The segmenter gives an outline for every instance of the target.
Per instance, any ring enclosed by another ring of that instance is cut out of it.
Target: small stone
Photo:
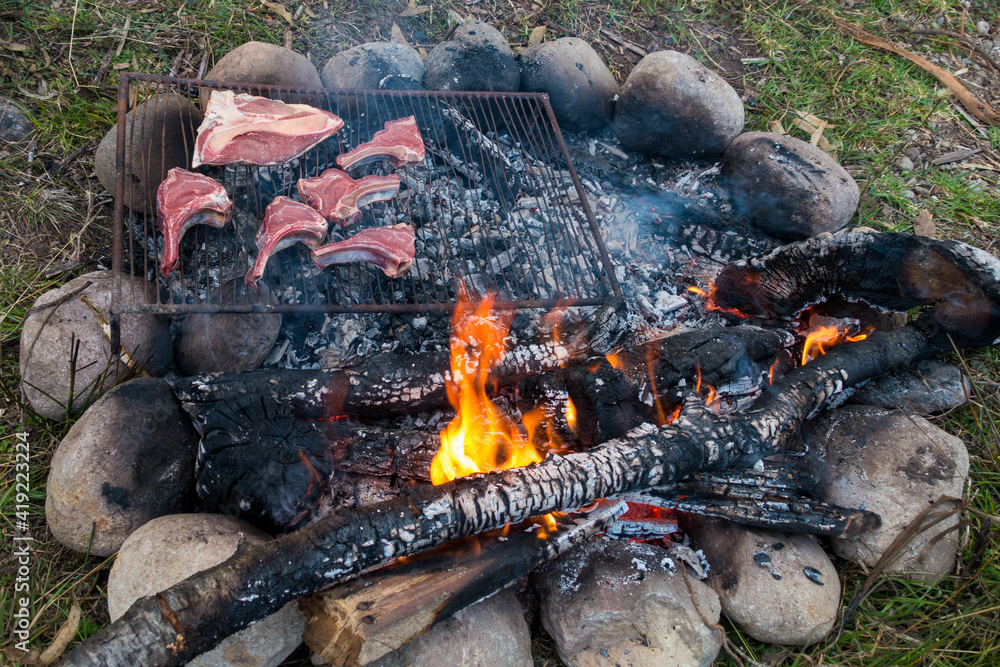
[[[322,82],[316,67],[308,58],[290,49],[277,45],[255,41],[251,41],[241,45],[222,57],[204,77],[205,81],[216,81],[283,86],[295,88],[322,88]],[[202,88],[200,94],[203,98],[208,96],[213,88]]]
[[[514,55],[502,34],[490,25],[479,20],[470,19],[459,25],[455,30],[450,40],[438,44],[430,53],[426,62],[425,85],[428,90],[482,91],[517,91],[520,79],[520,72]]]
[[[718,596],[703,582],[670,569],[671,562],[663,548],[595,537],[533,574],[533,584],[539,598],[542,624],[553,638],[561,660],[575,667],[594,667],[617,664],[624,667],[691,666],[707,667],[713,663],[722,646],[722,635],[703,621],[700,615],[717,625],[720,612]],[[636,568],[633,558],[645,564],[645,572]]]
[[[330,59],[323,69],[321,77],[324,86],[333,89],[373,90],[378,89],[403,90],[423,90],[424,68],[423,61],[415,50],[406,45],[395,42],[372,42],[362,44],[341,52]]]
[[[914,168],[914,164],[912,160],[907,156],[903,155],[896,161],[896,165],[900,168],[901,171],[906,172],[912,171]]]
[[[864,508],[881,516],[881,526],[851,539],[837,538],[831,541],[835,553],[842,558],[873,567],[889,546],[917,515],[942,496],[961,497],[969,467],[969,455],[963,442],[919,416],[867,406],[846,406],[827,413],[811,425],[806,434],[806,442],[817,457],[817,472],[821,479],[815,490],[820,500],[845,507]],[[955,531],[936,538],[957,526],[960,516],[953,514],[908,543],[886,571],[926,580],[933,580],[951,571],[956,563],[958,535]],[[954,508],[947,504],[938,512],[932,512],[925,523]]]
[[[180,322],[175,340],[174,355],[177,368],[180,373],[190,376],[208,372],[245,372],[259,368],[273,347],[280,331],[282,316],[277,313],[235,314],[197,313],[186,315]],[[228,285],[223,289],[225,303],[249,303],[250,297],[260,303],[270,302],[269,289],[263,284],[258,291],[247,290],[241,281],[238,294],[234,299],[232,286]]]
[[[48,419],[64,421],[68,413],[77,413],[131,373],[125,364],[111,362],[111,345],[95,313],[80,297],[85,297],[107,317],[110,311],[112,282],[111,271],[99,271],[86,274],[40,296],[25,317],[20,340],[20,372],[22,388],[34,411]],[[160,315],[128,314],[121,317],[121,344],[149,375],[159,376],[165,373],[172,356],[168,321]],[[150,302],[154,287],[140,279],[134,279],[132,293],[139,302]],[[122,290],[129,291],[129,279],[125,278]],[[75,367],[73,361],[73,347],[78,344]]]
[[[613,128],[618,140],[629,149],[646,154],[677,158],[694,157],[711,157],[721,155],[743,130],[745,117],[744,107],[736,91],[720,76],[705,67],[688,55],[673,51],[659,51],[646,56],[635,66],[623,85],[616,106]]]
[[[510,590],[502,590],[492,596],[463,609],[449,618],[434,625],[430,631],[368,665],[375,667],[420,667],[426,665],[440,665],[450,667],[490,667],[497,665],[516,667],[530,667],[533,663],[531,651],[531,638],[521,605],[516,596]]]
[[[108,602],[110,619],[117,620],[137,599],[161,592],[191,576],[221,563],[234,554],[239,543],[258,544],[271,539],[267,534],[235,518],[209,514],[177,514],[153,519],[134,532],[123,544],[108,578]],[[267,617],[254,623],[224,640],[212,650],[197,657],[188,664],[199,667],[276,667],[299,646],[305,626],[304,620],[294,600]]]
[[[190,153],[194,143],[196,131],[202,120],[202,112],[186,98],[173,93],[163,95],[157,95],[138,105],[125,116],[127,154],[126,152],[124,205],[135,212],[150,213],[155,211],[157,189],[172,167],[190,168]],[[117,127],[113,127],[99,144],[95,156],[95,167],[100,184],[110,193],[115,193],[117,157]]]
[[[0,99],[0,140],[13,143],[19,142],[27,138],[34,128],[32,122],[24,111],[9,101]]]
[[[971,384],[960,368],[937,359],[928,359],[917,362],[908,369],[879,377],[860,387],[849,399],[850,403],[862,404],[925,414],[945,412],[964,405],[971,392]]]
[[[601,129],[611,121],[613,115],[614,99],[619,92],[619,87],[609,69],[590,45],[582,39],[570,37],[542,43],[524,50],[519,57],[521,69],[520,91],[547,93],[559,124],[566,129],[590,131]]]
[[[74,550],[104,557],[114,553],[131,533],[153,518],[182,511],[194,494],[194,467],[198,438],[191,423],[165,380],[153,378],[138,378],[113,389],[89,408],[62,439],[53,457],[46,488],[46,519],[53,536],[62,544]]]
[[[747,132],[735,138],[723,157],[722,176],[726,181],[737,212],[746,216],[762,231],[782,240],[800,240],[826,232],[835,232],[846,226],[856,210],[860,197],[860,191],[854,179],[832,157],[809,143],[790,136],[761,132]]]
[[[990,23],[984,20],[980,20],[976,22],[976,29],[978,34],[983,35],[988,35],[990,31],[991,27]]]
[[[725,520],[691,515],[686,526],[694,545],[703,550],[710,565],[709,583],[718,594],[725,614],[747,634],[760,641],[788,645],[807,645],[822,641],[832,629],[837,617],[840,598],[840,583],[834,566],[815,538],[807,535],[786,535],[773,531],[751,528]]]

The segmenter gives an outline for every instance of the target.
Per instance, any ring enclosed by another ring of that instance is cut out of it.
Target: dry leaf
[[[424,13],[432,9],[428,6],[409,6],[400,12],[399,16],[405,18],[419,15]]]
[[[267,9],[285,19],[290,25],[294,22],[294,18],[291,12],[286,7],[279,3],[275,2],[269,2],[265,0],[262,3]]]
[[[538,26],[532,30],[529,36],[528,43],[528,47],[536,46],[542,43],[544,39],[546,31],[546,26]]]
[[[292,31],[288,28],[285,28],[283,37],[284,47],[287,49],[292,49],[294,38]]]
[[[931,214],[928,210],[924,209],[913,219],[912,223],[914,228],[914,232],[918,235],[930,238],[938,238],[935,225]]]
[[[409,46],[408,42],[402,32],[398,25],[394,22],[391,29],[391,37],[392,41],[405,45]]]
[[[782,124],[780,120],[773,120],[768,125],[770,131],[781,135],[787,135],[788,133]]]
[[[426,60],[429,56],[429,52],[423,47],[419,47],[418,52],[421,58]]]
[[[2,46],[8,50],[15,52],[23,52],[27,50],[27,46],[19,43],[11,42],[3,42]]]
[[[78,601],[74,601],[68,617],[57,633],[51,644],[43,651],[39,659],[40,664],[45,665],[49,665],[62,655],[68,645],[75,637],[79,628],[82,614],[80,605]]]
[[[304,13],[310,18],[314,18],[312,19],[319,18],[317,14],[311,10],[309,6],[304,6]]]

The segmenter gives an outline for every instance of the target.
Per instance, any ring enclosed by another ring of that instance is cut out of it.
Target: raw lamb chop
[[[311,252],[312,259],[318,267],[324,268],[330,265],[363,261],[375,264],[390,278],[402,277],[408,272],[413,262],[415,250],[415,236],[413,231],[407,224],[400,224],[387,227],[368,228],[345,240],[320,247]]]
[[[417,166],[423,163],[425,155],[425,148],[413,115],[406,118],[385,122],[383,130],[376,132],[371,141],[360,145],[349,151],[337,156],[336,163],[344,170],[386,158],[396,169]]]
[[[267,165],[280,165],[303,154],[338,131],[344,123],[337,115],[303,104],[287,104],[278,100],[221,90],[212,91],[203,121],[198,130],[192,166],[238,164]]]
[[[175,167],[169,170],[167,177],[160,185],[157,192],[157,225],[164,238],[164,249],[161,261],[161,274],[168,278],[179,265],[179,248],[181,240],[187,230],[194,225],[203,224],[219,228],[225,226],[232,217],[233,205],[223,185],[206,176]]]
[[[266,264],[272,255],[287,247],[300,242],[312,248],[318,248],[326,234],[328,223],[316,210],[289,197],[279,196],[268,205],[263,221],[255,239],[258,250],[256,261],[245,277],[245,284],[256,288],[259,280],[263,275]]]
[[[360,207],[376,202],[391,199],[399,192],[400,178],[397,174],[385,176],[369,175],[356,181],[344,172],[336,169],[327,169],[317,177],[300,179],[297,183],[298,194],[302,201],[315,209],[328,220],[346,226],[359,220],[362,215]]]

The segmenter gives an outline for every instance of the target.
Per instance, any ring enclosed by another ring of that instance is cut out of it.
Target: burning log
[[[957,287],[926,291],[931,319],[891,332],[877,332],[866,340],[837,348],[775,382],[750,410],[722,417],[710,413],[698,398],[688,398],[676,420],[659,428],[648,423],[585,453],[551,455],[539,464],[456,480],[439,486],[413,486],[399,498],[351,512],[337,512],[300,531],[262,545],[241,546],[231,559],[154,596],[142,599],[103,632],[81,644],[66,658],[65,665],[179,665],[215,645],[218,641],[302,595],[342,581],[396,558],[557,510],[567,511],[603,498],[669,484],[697,472],[747,468],[789,446],[797,437],[803,421],[844,399],[851,387],[928,355],[952,349],[952,339],[968,344],[987,344],[1000,337],[999,261],[961,244],[950,244],[942,251],[933,243],[911,245],[917,262],[928,259],[945,272],[964,278]],[[838,254],[822,244],[841,245],[844,239],[834,237],[797,244],[814,250],[802,266],[826,276],[829,272],[817,260]],[[875,234],[852,238],[853,243],[882,243]],[[943,263],[949,257],[954,260],[954,271],[947,270]],[[837,262],[835,268],[841,272],[853,268]],[[981,328],[966,331],[972,321]],[[827,277],[828,285],[843,284]]]
[[[402,415],[448,406],[446,384],[450,379],[450,353],[446,351],[410,355],[382,354],[371,357],[350,368],[339,370],[266,370],[247,373],[208,374],[190,378],[175,379],[172,384],[181,403],[211,405],[252,388],[264,388],[276,402],[290,406],[295,416],[304,419],[321,419],[343,415],[380,418],[390,415]],[[623,301],[618,300],[596,312],[592,320],[579,330],[564,336],[564,340],[533,341],[518,345],[505,352],[490,379],[500,386],[510,386],[530,376],[555,370],[573,360],[609,352],[619,344],[628,331]]]
[[[538,566],[553,559],[587,538],[600,532],[625,509],[625,502],[603,502],[584,516],[565,516],[551,519],[552,525],[546,530],[541,521],[505,528],[437,548],[302,600],[300,606],[307,618],[307,627],[303,637],[307,645],[331,664],[350,666],[370,663],[430,629],[435,622],[508,586]]]

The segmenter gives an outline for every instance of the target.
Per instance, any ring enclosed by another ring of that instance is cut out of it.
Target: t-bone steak
[[[220,228],[226,225],[232,217],[233,204],[222,184],[206,176],[179,168],[171,168],[165,180],[160,185],[157,192],[157,225],[164,238],[160,269],[163,276],[168,277],[176,270],[180,260],[180,242],[186,231],[194,225],[202,224]]]
[[[315,209],[285,196],[278,196],[266,208],[264,218],[255,239],[258,250],[256,261],[245,277],[245,284],[256,288],[259,280],[263,275],[267,262],[272,255],[287,247],[300,242],[311,248],[316,248],[322,243],[327,231],[328,223]]]
[[[414,115],[402,119],[387,121],[383,129],[375,133],[372,140],[336,157],[336,164],[346,171],[353,167],[384,159],[388,160],[396,169],[422,165],[425,155],[425,148]]]
[[[319,247],[310,253],[315,264],[321,268],[336,264],[359,262],[369,262],[376,265],[390,278],[402,277],[408,272],[413,262],[415,250],[415,234],[408,224],[399,224],[395,226],[367,228],[346,240]]]
[[[398,193],[400,185],[400,177],[396,175],[369,175],[356,181],[344,172],[337,169],[327,169],[317,177],[300,179],[297,183],[298,193],[303,202],[314,208],[329,221],[346,226],[358,221],[362,215],[360,207],[376,202],[390,199]]]
[[[287,104],[281,101],[227,90],[214,90],[211,95],[202,124],[198,129],[192,166],[239,164],[262,165],[280,165],[300,156],[338,131],[343,125],[342,119],[332,113],[302,104]]]

